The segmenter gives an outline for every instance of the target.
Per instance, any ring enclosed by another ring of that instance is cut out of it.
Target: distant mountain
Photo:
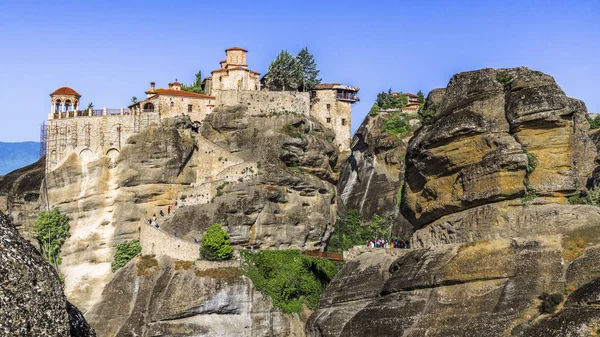
[[[39,158],[40,146],[40,142],[16,142],[12,143],[6,142],[0,142],[0,175],[4,175],[14,170],[36,162]]]

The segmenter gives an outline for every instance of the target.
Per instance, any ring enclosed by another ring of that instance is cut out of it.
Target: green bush
[[[408,134],[411,130],[410,124],[408,122],[405,116],[400,113],[396,112],[391,115],[385,122],[382,129],[386,132],[401,138]]]
[[[242,267],[247,277],[251,279],[258,290],[272,298],[273,304],[287,313],[300,312],[303,304],[312,310],[316,309],[319,298],[321,294],[340,268],[341,264],[320,258],[314,258],[302,255],[299,250],[267,250],[263,251],[240,251],[243,262]]]
[[[538,162],[538,159],[536,155],[532,153],[527,153],[528,162],[527,171],[529,173],[533,172],[537,166]]]
[[[377,104],[375,102],[370,109],[369,114],[371,116],[377,116],[379,113],[379,108]]]
[[[231,246],[227,232],[222,228],[220,224],[214,224],[208,228],[202,238],[200,250],[200,255],[203,259],[214,261],[230,259],[233,255],[233,249]]]
[[[537,195],[535,189],[528,186],[525,191],[523,198],[522,196],[522,201],[523,203],[527,203],[537,198]]]
[[[39,242],[42,254],[47,261],[57,269],[61,262],[60,252],[63,244],[70,235],[69,231],[70,229],[68,218],[65,214],[60,213],[59,209],[54,209],[50,211],[43,211],[39,213],[38,217],[35,221],[35,228],[36,238]]]
[[[538,309],[541,314],[550,314],[555,312],[557,306],[563,301],[563,297],[562,295],[557,293],[555,294],[542,293],[538,298],[542,301]]]
[[[586,116],[586,118],[590,125],[590,129],[596,129],[600,128],[600,115],[597,115],[593,118],[592,119],[588,113]]]
[[[586,204],[596,206],[600,206],[600,188],[599,186],[595,186],[592,188],[587,190],[586,193],[585,199],[583,202]]]
[[[504,86],[505,86],[511,82],[512,82],[513,78],[507,71],[499,71],[496,76],[496,80],[502,84]]]
[[[138,240],[133,240],[131,241],[127,241],[120,243],[117,247],[113,261],[111,267],[112,272],[116,272],[119,269],[124,266],[132,259],[136,256],[141,253],[141,246]]]
[[[574,195],[568,198],[568,203],[572,205],[578,204],[582,204],[583,203],[579,195]]]

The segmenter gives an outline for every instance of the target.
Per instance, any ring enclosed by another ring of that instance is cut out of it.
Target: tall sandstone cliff
[[[595,166],[596,148],[587,135],[586,108],[582,102],[565,96],[551,76],[524,68],[496,70],[487,69],[457,74],[451,79],[440,103],[437,117],[417,131],[408,146],[402,212],[415,228],[411,250],[378,251],[361,255],[346,265],[323,294],[318,309],[307,322],[308,336],[595,336],[600,324],[600,308],[594,305],[599,294],[600,207],[566,204],[566,198],[583,190]],[[554,314],[542,314],[540,309],[542,293],[565,295]]]
[[[298,319],[282,314],[260,295],[249,280],[242,276],[226,277],[198,276],[194,273],[174,269],[178,262],[156,256],[161,273],[137,275],[131,265],[115,275],[110,268],[118,244],[127,240],[138,239],[148,219],[177,202],[178,206],[166,217],[159,217],[160,231],[190,243],[214,223],[219,223],[229,232],[234,247],[279,248],[322,249],[333,229],[337,207],[335,186],[339,174],[335,171],[338,155],[332,133],[318,122],[302,115],[287,113],[248,117],[245,106],[221,107],[206,118],[199,132],[194,132],[191,122],[184,117],[165,119],[128,139],[117,156],[104,156],[93,158],[72,154],[47,176],[49,207],[56,207],[70,216],[71,234],[62,249],[62,273],[68,298],[82,310],[102,336],[118,336],[131,329],[147,336],[155,333],[176,334],[180,331],[203,331],[219,336],[209,319],[222,314],[224,324],[239,328],[240,333],[248,335],[271,335],[268,321],[277,321],[282,335],[304,335],[303,328],[298,328]],[[183,276],[187,281],[177,285],[181,294],[194,293],[197,286],[217,288],[186,303],[164,299],[160,292],[164,280]],[[140,298],[160,298],[162,311],[173,313],[178,319],[158,317],[159,322],[148,316],[140,320],[133,307],[154,316],[154,307],[138,307]],[[233,299],[239,304],[217,309],[224,312],[212,312],[213,301],[229,301]],[[140,285],[147,284],[146,288],[129,288],[123,279]],[[195,259],[200,256],[197,250],[185,259]],[[113,302],[122,310],[116,318]],[[204,306],[211,306],[206,312],[197,308]],[[113,322],[111,326],[103,326],[107,320]],[[154,247],[146,247],[151,255]]]

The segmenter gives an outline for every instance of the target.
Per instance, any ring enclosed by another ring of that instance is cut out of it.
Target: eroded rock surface
[[[206,263],[200,267],[188,262],[174,261],[164,256],[157,260],[149,257],[135,259],[116,273],[114,277],[103,292],[102,299],[87,314],[88,320],[96,327],[100,336],[124,336],[128,335],[145,336],[234,336],[304,336],[304,326],[298,315],[285,315],[278,309],[273,307],[271,302],[255,289],[251,281],[236,267],[225,267],[215,262],[213,267]]]
[[[165,230],[188,238],[199,237],[208,226],[218,222],[227,228],[233,244],[246,247],[253,246],[263,248],[300,248],[310,250],[322,249],[333,228],[337,209],[335,184],[338,176],[334,169],[337,162],[337,150],[333,143],[333,134],[317,122],[301,115],[246,116],[242,106],[223,108],[206,117],[201,134],[204,139],[219,148],[211,150],[200,143],[201,161],[211,161],[231,164],[212,179],[197,183],[184,191],[186,197],[178,211],[161,226]]]
[[[20,237],[15,228],[4,214],[0,212],[0,336],[95,336],[82,316],[71,315],[79,310],[67,302],[61,283],[55,270],[44,259],[32,245]]]
[[[403,201],[403,212],[414,225],[423,226],[447,214],[488,203],[521,197],[528,188],[548,201],[564,202],[566,197],[577,193],[584,188],[589,175],[593,169],[596,152],[595,146],[586,133],[589,127],[585,119],[586,107],[581,101],[567,97],[551,76],[526,68],[499,69],[487,69],[457,74],[450,80],[441,105],[440,116],[434,124],[422,127],[411,141],[407,153],[406,195]]]
[[[595,166],[596,148],[587,135],[586,109],[582,102],[566,97],[550,76],[524,68],[498,70],[486,69],[454,75],[445,91],[438,115],[416,132],[408,146],[405,190],[402,211],[417,230],[412,237],[412,250],[392,251],[381,250],[360,256],[345,266],[322,295],[318,309],[307,322],[307,336],[597,336],[600,313],[597,309],[600,247],[600,208],[586,205],[566,205],[566,197],[582,191]],[[542,313],[540,296],[545,293],[565,295],[566,299],[559,303],[554,314]]]
[[[395,229],[395,236],[410,236],[413,227],[399,214],[399,200],[404,177],[404,162],[407,145],[412,133],[400,138],[384,131],[382,127],[391,114],[381,113],[376,116],[367,115],[353,137],[351,153],[349,157],[342,166],[340,177],[337,187],[338,193],[345,209],[355,209],[359,211],[363,220],[368,221],[376,214],[385,218],[397,218]]]

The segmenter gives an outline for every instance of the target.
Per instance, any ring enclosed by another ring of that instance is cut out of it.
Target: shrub
[[[304,304],[312,310],[316,309],[319,298],[321,294],[340,268],[341,264],[324,259],[305,256],[298,250],[269,250],[267,251],[240,251],[243,262],[242,267],[246,276],[250,278],[258,290],[272,298],[273,304],[287,313],[300,312]]]
[[[582,204],[582,201],[579,195],[574,195],[568,198],[568,203],[572,205],[578,204]]]
[[[596,206],[600,206],[600,188],[599,186],[595,186],[592,188],[587,190],[584,202],[586,204]]]
[[[543,293],[538,297],[542,302],[538,308],[541,314],[550,314],[555,312],[557,306],[563,301],[563,296],[558,293],[553,294]]]
[[[396,112],[391,115],[385,122],[382,129],[386,132],[396,136],[396,137],[401,138],[408,134],[411,130],[410,125],[404,116],[400,113]]]
[[[120,243],[117,247],[113,261],[111,267],[112,272],[116,272],[119,269],[124,266],[132,259],[136,256],[141,253],[141,246],[138,240],[133,240],[131,241],[127,241]]]
[[[200,248],[200,256],[206,260],[217,261],[230,259],[233,255],[233,249],[231,246],[227,232],[222,228],[220,224],[214,224],[208,228],[202,239],[202,244]]]
[[[535,189],[528,186],[526,189],[524,194],[522,198],[522,202],[525,203],[529,202],[537,198],[537,195]]]
[[[590,129],[596,129],[600,128],[600,115],[597,115],[593,118],[592,119],[588,113],[586,116],[586,118],[590,125]]]
[[[377,116],[379,113],[379,108],[377,104],[375,102],[370,109],[369,114],[371,116]]]
[[[499,71],[496,76],[496,80],[502,84],[504,86],[505,86],[511,82],[512,82],[513,78],[507,71]]]
[[[43,211],[39,213],[38,217],[35,221],[35,226],[36,238],[39,242],[42,254],[47,261],[57,269],[61,262],[60,252],[63,244],[70,235],[69,231],[70,229],[68,218],[65,214],[60,213],[59,209],[54,209],[50,211]]]
[[[528,162],[527,171],[529,173],[533,172],[537,166],[538,162],[538,160],[537,156],[533,153],[527,153]]]

